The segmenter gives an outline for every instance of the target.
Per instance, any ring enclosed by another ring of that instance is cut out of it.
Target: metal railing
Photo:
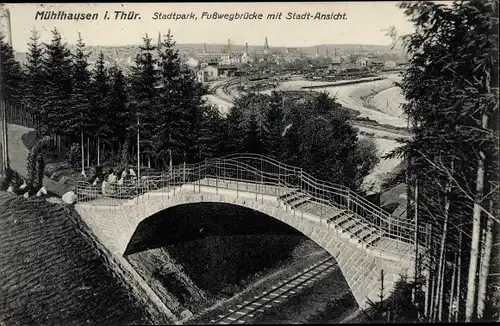
[[[348,188],[318,179],[305,172],[301,168],[286,164],[263,155],[244,153],[234,154],[220,158],[210,159],[194,164],[182,164],[174,167],[169,171],[158,173],[152,173],[139,179],[126,181],[119,185],[115,183],[110,185],[103,191],[102,186],[93,186],[85,182],[78,182],[76,192],[78,202],[91,202],[95,205],[119,205],[125,200],[129,200],[149,192],[157,190],[170,190],[185,184],[193,184],[194,189],[201,186],[203,180],[214,179],[214,184],[203,184],[212,186],[217,189],[222,188],[254,192],[261,195],[272,194],[279,198],[293,190],[298,191],[308,196],[310,201],[336,209],[346,210],[358,220],[378,230],[385,238],[389,238],[413,245],[415,232],[413,223],[394,218],[391,214],[352,191]],[[239,183],[246,183],[246,190],[242,188],[238,189]],[[322,221],[333,216],[321,216]]]

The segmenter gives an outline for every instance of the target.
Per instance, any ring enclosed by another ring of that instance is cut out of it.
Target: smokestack
[[[266,36],[265,38],[264,50],[264,54],[266,54],[267,56],[269,47],[268,44],[268,40]]]
[[[231,55],[231,42],[229,38],[228,40],[228,53],[230,57]]]
[[[248,44],[246,41],[245,46],[245,52],[248,56]]]
[[[12,38],[11,23],[10,10],[8,9],[6,9],[7,28],[8,31],[7,32],[8,42],[11,47],[13,47]]]
[[[206,55],[207,51],[206,42],[205,44],[204,42],[204,52]]]
[[[157,46],[159,50],[160,49],[162,44],[161,36],[161,32],[158,32],[158,42]]]

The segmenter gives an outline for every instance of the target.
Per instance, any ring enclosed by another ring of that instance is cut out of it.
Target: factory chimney
[[[12,38],[11,23],[10,10],[8,9],[5,10],[6,14],[7,26],[6,25],[7,29],[8,42],[11,47],[13,47]]]

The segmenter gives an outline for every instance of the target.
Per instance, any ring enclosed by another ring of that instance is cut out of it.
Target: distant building
[[[386,69],[392,69],[396,68],[396,63],[393,61],[386,61],[384,65]]]
[[[222,53],[204,53],[196,55],[201,62],[205,62],[209,64],[218,64],[221,59]]]
[[[194,69],[198,67],[199,65],[199,61],[193,58],[189,58],[189,59],[185,61],[185,63],[189,68]]]
[[[207,65],[207,66],[197,71],[196,76],[197,81],[201,83],[204,83],[218,79],[218,68],[213,66]]]
[[[358,58],[356,61],[356,65],[361,66],[365,66],[367,65],[367,61],[366,58]]]
[[[227,77],[231,76],[235,76],[238,69],[236,66],[219,66],[220,67],[217,67],[219,76],[225,76]]]
[[[247,53],[245,53],[247,52],[243,53],[240,60],[242,64],[243,63],[250,64],[254,62],[254,58]]]
[[[241,59],[240,55],[236,54],[223,54],[220,59],[219,64],[224,65],[232,65],[241,63]]]
[[[337,66],[341,64],[342,62],[342,58],[339,56],[332,56],[331,59],[331,63],[333,66]]]

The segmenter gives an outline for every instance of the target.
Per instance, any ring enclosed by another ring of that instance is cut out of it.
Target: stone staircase
[[[284,194],[279,196],[278,198],[286,205],[292,208],[293,209],[297,209],[310,201],[311,197],[311,196],[303,192],[302,192],[298,189],[290,189]]]
[[[345,209],[337,208],[332,206],[328,207],[324,205],[314,202],[309,194],[305,193],[298,189],[294,188],[279,196],[278,199],[288,206],[292,209],[297,209],[302,210],[305,212],[309,211],[317,216],[319,211],[330,216],[326,219],[326,223],[335,227],[341,230],[341,233],[347,234],[350,239],[357,240],[357,243],[360,243],[375,247],[383,238],[383,232],[377,229],[373,226],[363,221],[352,212]],[[316,209],[310,209],[317,205]]]
[[[358,242],[363,242],[370,246],[375,246],[382,238],[382,232],[378,230],[374,227],[356,217],[353,213],[346,210],[339,210],[338,213],[332,216],[327,220],[327,224],[332,224],[342,230],[341,233],[349,233],[349,238],[353,238],[358,240]]]

